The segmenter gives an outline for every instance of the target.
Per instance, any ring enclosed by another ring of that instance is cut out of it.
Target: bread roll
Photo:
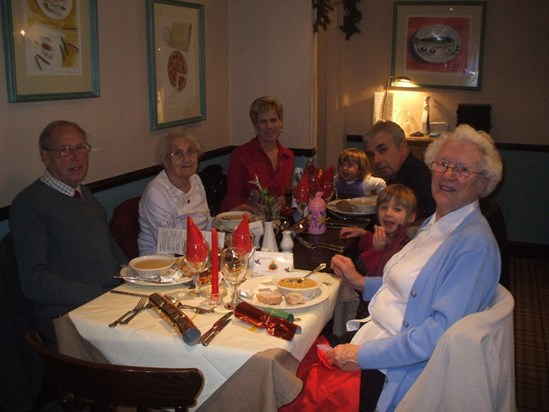
[[[351,204],[348,200],[339,200],[335,205],[336,208],[344,212],[353,212],[353,208]]]
[[[298,293],[287,293],[285,296],[286,303],[289,305],[295,305],[302,304],[305,302],[305,298],[302,294]]]
[[[259,302],[270,305],[279,305],[282,301],[282,295],[279,290],[261,289],[256,293],[256,297]]]

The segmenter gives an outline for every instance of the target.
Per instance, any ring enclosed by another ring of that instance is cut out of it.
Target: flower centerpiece
[[[250,193],[249,203],[254,209],[254,213],[262,218],[263,221],[270,222],[278,219],[282,205],[283,198],[274,196],[270,194],[268,189],[263,187],[259,181],[257,174],[254,179],[249,182],[257,188]]]

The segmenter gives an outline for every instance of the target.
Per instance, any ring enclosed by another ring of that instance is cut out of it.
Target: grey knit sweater
[[[18,264],[18,272],[22,288],[26,296],[34,302],[35,317],[43,319],[51,319],[67,312],[93,299],[119,283],[113,276],[119,272],[120,264],[126,262],[126,257],[110,235],[104,208],[94,197],[88,188],[81,185],[83,199],[68,197],[38,180],[18,194],[11,205],[9,223],[13,235],[15,252]]]

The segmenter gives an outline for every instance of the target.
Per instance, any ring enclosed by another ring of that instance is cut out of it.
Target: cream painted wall
[[[230,96],[229,105],[231,143],[237,145],[244,143],[255,135],[249,116],[249,108],[255,98],[265,95],[277,96],[284,104],[284,129],[281,139],[282,143],[293,148],[310,148],[316,146],[313,130],[314,109],[313,102],[313,64],[314,38],[312,28],[312,9],[310,0],[229,0],[229,34],[230,76],[229,80]]]
[[[154,148],[159,136],[176,129],[172,128],[155,131],[150,130],[148,86],[146,14],[145,2],[132,0],[98,0],[98,21],[100,76],[100,97],[96,98],[24,103],[7,103],[4,54],[0,52],[0,207],[8,205],[19,191],[38,177],[43,172],[43,166],[39,159],[37,144],[38,136],[43,127],[52,120],[63,118],[76,121],[90,133],[90,141],[97,151],[91,154],[91,165],[86,181],[92,182],[154,165]],[[193,0],[205,5],[206,49],[206,120],[181,127],[199,138],[205,151],[229,145],[229,113],[226,105],[229,100],[228,0]]]
[[[549,63],[549,54],[546,50],[549,37],[549,2],[545,0],[518,1],[514,0],[488,0],[487,9],[482,91],[469,91],[432,89],[415,92],[405,92],[408,102],[402,108],[411,110],[416,125],[420,125],[423,100],[426,95],[431,95],[431,121],[447,121],[451,127],[455,127],[457,103],[489,103],[492,107],[492,136],[496,142],[533,144],[548,144],[549,117],[546,112],[549,101],[549,83],[544,81]],[[372,125],[373,93],[382,91],[387,78],[391,73],[392,21],[392,2],[385,0],[371,0],[359,2],[363,17],[360,26],[362,33],[353,36],[348,43],[349,50],[348,83],[348,101],[346,111],[346,131],[350,134],[362,134]],[[331,76],[341,76],[336,73]]]

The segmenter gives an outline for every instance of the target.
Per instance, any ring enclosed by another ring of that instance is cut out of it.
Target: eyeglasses
[[[86,154],[90,152],[92,147],[89,143],[80,143],[75,146],[71,146],[67,145],[57,149],[46,147],[43,148],[44,150],[49,151],[58,152],[61,157],[69,157],[75,154]]]
[[[481,172],[477,172],[473,171],[465,166],[461,165],[457,165],[451,166],[447,163],[442,161],[436,161],[431,164],[431,170],[436,173],[444,174],[448,169],[452,169],[452,175],[462,178],[469,178],[471,174],[482,174]]]
[[[170,157],[180,159],[184,157],[189,158],[197,156],[198,152],[195,148],[190,148],[185,151],[179,150],[179,149],[174,151],[169,154]]]

